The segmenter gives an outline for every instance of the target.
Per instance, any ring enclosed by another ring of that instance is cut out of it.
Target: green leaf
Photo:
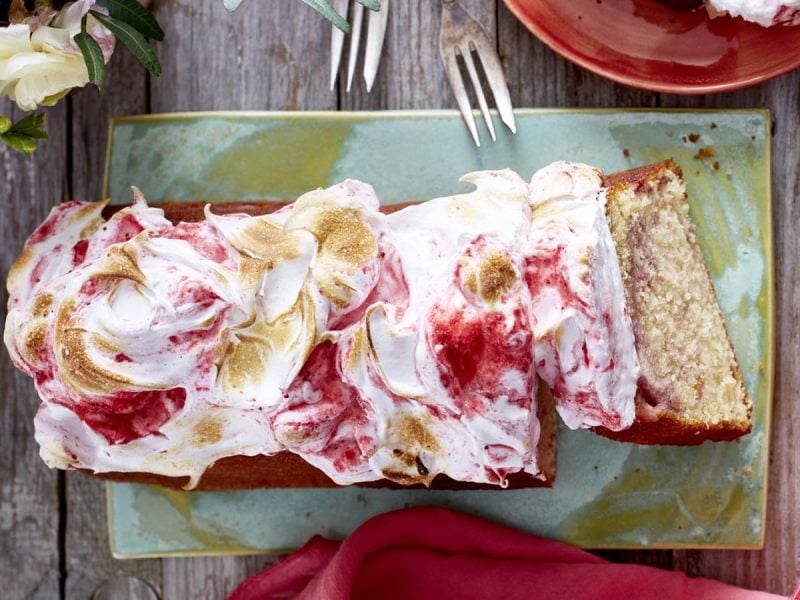
[[[32,113],[9,128],[5,132],[0,135],[0,140],[7,144],[10,148],[22,154],[29,155],[35,151],[37,144],[37,139],[42,139],[48,137],[43,128],[44,124],[44,113]],[[0,117],[0,121],[4,122],[9,121],[7,117]]]
[[[379,0],[356,0],[361,4],[367,8],[374,11],[379,11],[381,7]]]
[[[9,117],[4,116],[0,116],[0,135],[4,134],[12,127],[13,123]]]
[[[161,75],[161,67],[157,57],[153,50],[148,44],[144,36],[131,26],[124,22],[112,18],[92,10],[90,14],[113,33],[116,37],[145,67],[149,72],[156,76]]]
[[[45,123],[45,113],[32,113],[19,121],[10,128],[7,133],[17,134],[40,139],[44,139],[48,137],[44,129]]]
[[[30,156],[36,149],[37,143],[35,139],[28,137],[7,133],[0,136],[0,139],[16,152]]]
[[[98,0],[97,4],[108,9],[110,17],[123,22],[133,27],[147,39],[153,39],[157,41],[163,41],[165,35],[152,13],[145,8],[135,0]]]
[[[89,82],[95,85],[99,88],[102,88],[105,76],[105,62],[103,53],[99,45],[93,37],[87,31],[81,31],[73,37],[74,42],[80,49],[87,67]]]
[[[350,27],[348,23],[333,7],[328,0],[303,0],[306,4],[310,6],[339,29],[346,33],[350,33]]]

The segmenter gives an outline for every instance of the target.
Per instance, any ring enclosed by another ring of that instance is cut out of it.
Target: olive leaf
[[[303,0],[306,4],[310,6],[339,29],[346,33],[350,33],[350,26],[346,19],[335,10],[328,0]]]
[[[86,30],[87,17],[84,15],[81,25],[81,31],[73,37],[75,43],[81,51],[87,67],[89,82],[95,85],[99,88],[102,88],[105,76],[105,61],[103,53],[98,43]]]
[[[132,26],[124,22],[92,10],[90,14],[114,34],[119,41],[142,63],[149,72],[156,76],[161,75],[161,66],[154,51],[148,44],[144,36]]]
[[[380,6],[380,0],[356,0],[361,4],[367,8],[374,11],[379,11],[381,7]]]
[[[346,33],[350,33],[350,26],[344,16],[339,14],[333,7],[329,0],[302,0],[335,26]],[[370,10],[376,11],[380,11],[380,0],[355,0]],[[226,9],[232,12],[239,8],[244,0],[224,0],[224,5]]]
[[[153,39],[157,41],[163,41],[165,34],[153,15],[136,0],[97,0],[97,4],[107,9],[111,18],[126,23],[135,29],[147,39]]]

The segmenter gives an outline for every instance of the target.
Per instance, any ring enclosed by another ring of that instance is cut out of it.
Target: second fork
[[[368,18],[366,48],[364,56],[363,74],[368,93],[373,86],[380,61],[388,18],[390,0],[382,0],[380,11],[369,11]],[[361,34],[363,27],[364,13],[365,7],[354,0],[334,0],[334,8],[352,22],[352,26],[348,56],[348,65],[346,91],[350,92],[356,68],[357,59],[361,41]],[[333,26],[331,41],[331,67],[330,90],[334,89],[338,75],[343,50],[345,33]]]
[[[473,58],[473,54],[479,58],[501,119],[512,132],[516,134],[516,126],[509,93],[501,64],[492,41],[485,29],[457,0],[442,0],[442,20],[440,36],[440,51],[447,75],[455,96],[457,104],[476,145],[481,146],[466,87],[458,63],[459,56],[463,60],[482,114],[492,140],[497,140],[488,106]]]

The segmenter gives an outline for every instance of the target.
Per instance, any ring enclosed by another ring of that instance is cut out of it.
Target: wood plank
[[[139,560],[118,560],[113,558],[110,551],[105,502],[105,483],[79,473],[66,473],[66,500],[68,511],[66,521],[66,543],[64,548],[67,573],[65,599],[84,600],[103,585],[115,579],[134,578],[141,579],[158,592],[161,587],[161,559]],[[125,596],[131,600],[146,600],[147,596]]]
[[[48,469],[40,459],[33,433],[33,420],[39,401],[31,380],[12,366],[7,353],[3,350],[0,362],[0,499],[0,595],[12,598],[58,598],[60,593],[59,532],[59,474]],[[51,206],[66,197],[67,147],[67,105],[63,102],[47,112],[47,128],[50,139],[44,140],[33,158],[23,157],[0,143],[0,199],[3,205],[3,216],[0,220],[0,238],[3,242],[0,252],[0,277],[5,281],[9,268],[21,249],[25,239],[46,216]],[[11,108],[11,103],[0,100],[0,113],[16,119],[23,114]],[[0,314],[5,323],[8,294],[3,284]]]
[[[227,597],[238,585],[251,576],[278,562],[278,557],[270,556],[252,556],[248,557],[222,557],[187,559],[163,559],[163,600],[203,600]]]
[[[127,115],[148,113],[147,72],[125,48],[119,45],[108,66],[106,80],[102,93],[93,86],[71,92],[69,98],[72,136],[69,142],[71,150],[70,197],[76,200],[99,200],[101,196],[109,126],[112,118]]]
[[[797,201],[800,190],[800,168],[797,163],[800,152],[800,72],[796,72],[758,87],[720,96],[693,98],[667,98],[670,104],[726,107],[765,106],[772,110],[774,135],[772,148],[773,222],[776,259],[775,265],[777,330],[776,363],[767,510],[766,542],[763,551],[692,551],[675,553],[675,566],[691,574],[711,577],[749,588],[763,590],[786,595],[792,593],[800,581],[800,487],[800,414],[797,410],[797,399],[800,394],[800,356],[796,351],[800,341],[800,320],[797,315],[800,302],[800,254],[796,225],[800,220],[800,205]]]
[[[360,62],[350,95],[345,92],[347,51],[345,47],[339,83],[342,109],[353,110],[454,108],[456,104],[443,68],[439,47],[440,16],[442,8],[440,2],[409,2],[402,0],[395,0],[391,5],[381,65],[372,92],[368,94],[362,76]],[[462,0],[461,4],[487,28],[491,35],[496,35],[496,5],[495,1],[475,0]],[[328,73],[328,67],[319,73]],[[495,126],[502,126],[498,119]]]
[[[74,91],[69,98],[72,137],[69,141],[71,149],[70,199],[99,199],[101,192],[109,124],[112,117],[147,112],[147,78],[145,69],[124,48],[119,48],[108,67],[103,93],[92,87]],[[157,590],[161,588],[161,560],[121,561],[112,558],[109,546],[104,483],[78,473],[66,473],[66,512],[64,559],[68,576],[66,582],[65,599],[84,599],[109,581],[118,586],[123,584],[129,576],[139,578]],[[129,598],[140,598],[147,589],[140,586],[127,589]]]
[[[162,77],[151,80],[151,112],[166,112],[212,110],[261,110],[336,109],[336,94],[328,89],[328,30],[323,20],[307,6],[297,1],[261,2],[249,0],[235,13],[229,15],[220,0],[180,0],[156,4],[154,11],[166,34],[166,41],[158,47],[163,72]]]

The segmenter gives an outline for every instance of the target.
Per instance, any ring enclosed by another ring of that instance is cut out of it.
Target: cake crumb
[[[720,165],[719,161],[715,161],[713,164],[713,166],[714,170],[718,170],[720,169]]]
[[[716,129],[718,127],[716,123],[712,121],[710,125],[710,129]]]
[[[707,146],[699,149],[698,153],[693,157],[696,159],[703,159],[710,158],[715,156],[715,152],[713,148],[709,146]]]
[[[688,136],[688,140],[692,143],[696,143],[699,139],[700,135],[696,133],[690,133]]]
[[[623,152],[624,157],[628,158],[630,155],[629,149],[624,147]]]
[[[751,467],[745,467],[742,471],[743,475],[747,476],[745,477],[749,477],[752,475],[752,471]]]

